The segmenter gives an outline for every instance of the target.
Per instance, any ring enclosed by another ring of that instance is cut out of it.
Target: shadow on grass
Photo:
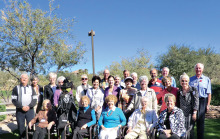
[[[13,131],[15,132],[2,134],[0,136],[0,139],[19,139],[19,137],[18,130]]]
[[[220,119],[205,119],[205,129],[204,138],[207,139],[220,139],[220,133],[219,135],[220,127]],[[197,136],[196,131],[196,125],[195,127],[195,131],[194,129],[195,133],[194,131],[195,135],[195,139],[196,137],[197,139],[196,134]]]

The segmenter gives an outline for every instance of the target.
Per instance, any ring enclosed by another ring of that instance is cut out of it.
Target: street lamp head
[[[95,36],[95,31],[91,30],[88,34],[88,36]]]

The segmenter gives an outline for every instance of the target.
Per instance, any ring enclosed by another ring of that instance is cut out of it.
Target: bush
[[[211,105],[219,106],[220,104],[220,85],[214,84],[212,86],[212,94]]]
[[[0,105],[0,112],[5,112],[6,110],[6,106],[4,105]],[[6,117],[6,115],[1,115],[0,117],[0,121],[3,121]]]

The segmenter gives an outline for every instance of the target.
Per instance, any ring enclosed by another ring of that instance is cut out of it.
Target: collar
[[[29,87],[28,83],[27,86],[22,86],[24,85],[20,84],[21,87]]]
[[[113,105],[112,111],[115,111],[116,107],[114,106]],[[109,107],[108,109],[108,113],[110,111]]]
[[[195,78],[199,79],[203,79],[204,77],[203,73],[200,78],[197,78],[196,74],[195,77]]]

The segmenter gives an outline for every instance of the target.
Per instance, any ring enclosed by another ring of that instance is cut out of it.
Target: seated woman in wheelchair
[[[38,119],[39,123],[37,125],[33,135],[33,139],[44,139],[46,132],[47,134],[47,129],[50,130],[52,126],[56,123],[56,114],[54,110],[52,109],[52,105],[49,99],[47,99],[43,101],[43,108],[44,110],[39,111],[39,112],[35,117],[35,118],[30,121],[28,125],[30,130],[31,129],[32,129],[33,124],[35,124]]]
[[[106,97],[105,100],[108,106],[108,108],[102,111],[100,118],[98,122],[98,124],[101,128],[101,130],[99,136],[100,139],[106,139],[106,138],[110,139],[114,139],[118,137],[119,133],[119,129],[120,127],[125,125],[126,123],[126,119],[124,114],[122,110],[121,109],[116,107],[115,105],[117,102],[117,97],[114,95],[110,95]]]
[[[168,109],[166,109],[160,113],[160,114],[157,127],[158,132],[160,133],[158,138],[161,139],[178,139],[184,135],[186,130],[185,127],[185,117],[182,110],[176,107],[175,106],[176,98],[173,94],[169,93],[165,95],[165,101],[167,108]]]
[[[90,100],[88,96],[82,96],[80,100],[80,103],[82,107],[80,107],[77,113],[77,119],[76,126],[74,130],[73,139],[83,139],[84,134],[85,135],[88,135],[89,131],[88,127],[89,127],[95,124],[96,122],[96,117],[95,110],[94,110],[89,106],[90,102]]]
[[[143,96],[141,99],[141,106],[143,106],[139,109],[136,109],[133,113],[129,118],[128,125],[127,136],[126,134],[125,139],[136,139],[134,138],[146,139],[148,138],[147,134],[149,135],[154,127],[155,127],[158,119],[156,112],[156,110],[149,109],[147,105],[149,100],[147,96]]]

